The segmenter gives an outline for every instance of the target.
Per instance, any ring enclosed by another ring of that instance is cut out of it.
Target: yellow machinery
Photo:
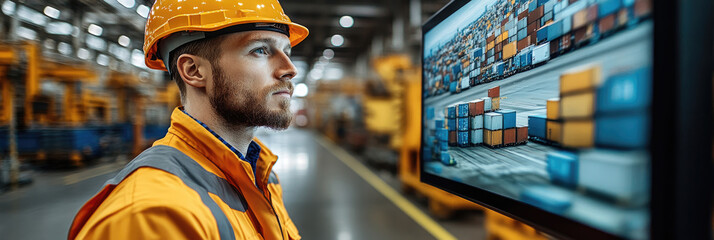
[[[491,210],[486,210],[486,220],[487,240],[547,240],[549,238],[541,232],[536,230],[532,227]]]

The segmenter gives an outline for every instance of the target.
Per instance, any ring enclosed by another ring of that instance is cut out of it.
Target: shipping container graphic
[[[652,4],[650,0],[536,0],[524,1],[487,0],[470,2],[467,6],[484,3],[485,9],[476,11],[464,22],[450,22],[448,31],[425,32],[423,55],[423,106],[436,108],[435,120],[424,119],[424,126],[446,124],[445,129],[436,131],[425,128],[423,135],[426,140],[431,135],[435,140],[426,143],[440,146],[423,146],[430,151],[424,160],[444,163],[439,175],[451,179],[458,178],[464,182],[588,224],[597,224],[610,221],[628,222],[627,226],[601,224],[603,230],[625,238],[642,238],[646,227],[631,219],[648,212],[649,170],[650,119],[652,75]],[[581,209],[593,202],[612,212],[622,212],[623,219],[593,219],[583,215]],[[442,59],[454,59],[453,49],[465,49],[468,66],[460,65],[460,75],[454,76],[454,68]],[[460,79],[457,90],[449,88],[454,79]],[[450,84],[435,85],[448,79]]]

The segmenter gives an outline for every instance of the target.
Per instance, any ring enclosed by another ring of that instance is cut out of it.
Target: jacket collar
[[[177,107],[173,112],[171,118],[171,127],[168,131],[180,136],[196,151],[203,155],[223,172],[229,180],[237,184],[241,182],[240,179],[246,175],[254,185],[266,186],[271,168],[277,160],[277,156],[274,154],[255,137],[250,145],[248,152],[245,157],[239,152],[204,124],[184,112],[181,107]]]

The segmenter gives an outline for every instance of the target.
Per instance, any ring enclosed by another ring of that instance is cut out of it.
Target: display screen
[[[432,175],[515,200],[615,236],[636,239],[648,238],[649,226],[650,174],[651,159],[649,151],[652,89],[653,35],[652,3],[648,0],[479,0],[451,2],[461,6],[424,27],[423,58],[423,86],[422,143],[423,174]],[[479,201],[466,191],[458,194]]]

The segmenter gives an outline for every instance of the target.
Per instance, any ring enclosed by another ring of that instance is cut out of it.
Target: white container
[[[469,81],[469,77],[463,77],[460,81],[460,89],[463,90],[464,90],[470,87]]]
[[[474,144],[479,144],[483,143],[483,129],[474,129],[476,130],[471,130],[471,143]]]
[[[484,119],[483,115],[478,115],[471,118],[471,129],[480,129],[484,128]]]
[[[622,203],[629,205],[640,205],[646,203],[649,195],[649,154],[645,151],[626,151],[604,150],[591,150],[580,153],[579,160],[578,185],[589,191],[595,191],[613,198]]]
[[[484,101],[484,111],[490,111],[491,109],[491,104],[492,106],[491,102],[492,102],[490,97],[485,97],[480,99]]]
[[[484,116],[484,128],[490,130],[499,130],[503,128],[503,115],[499,113],[486,113]]]
[[[544,62],[550,59],[550,42],[546,42],[546,43],[534,47],[532,54],[532,64],[536,64]]]

